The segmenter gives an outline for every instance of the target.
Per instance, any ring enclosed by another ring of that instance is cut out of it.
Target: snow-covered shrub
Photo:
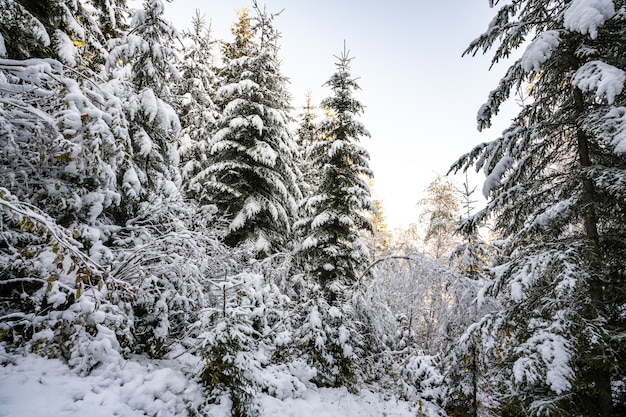
[[[88,372],[96,366],[113,356],[124,353],[132,341],[129,321],[124,309],[126,305],[118,295],[125,289],[123,285],[109,276],[103,268],[85,254],[80,243],[73,238],[68,230],[56,224],[54,220],[35,207],[20,201],[7,190],[0,187],[0,219],[2,227],[2,238],[0,256],[0,284],[3,296],[0,306],[0,326],[9,342],[15,346],[20,345],[44,356],[64,358],[72,366],[83,372]]]
[[[116,277],[133,287],[132,313],[137,344],[134,348],[139,352],[146,352],[154,357],[159,357],[168,352],[171,343],[188,335],[191,325],[197,321],[201,310],[206,307],[217,304],[217,300],[212,298],[208,280],[212,277],[222,276],[225,271],[238,267],[238,252],[225,247],[205,223],[210,223],[209,215],[185,205],[178,200],[168,201],[157,200],[143,205],[139,215],[116,235],[117,257],[113,270]],[[188,224],[192,221],[198,223],[193,231]]]

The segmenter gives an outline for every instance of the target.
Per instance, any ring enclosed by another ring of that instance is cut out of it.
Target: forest
[[[233,16],[230,39],[213,39],[207,17],[198,12],[182,32],[167,21],[163,0],[144,0],[140,9],[131,9],[124,0],[0,0],[0,416],[187,416],[191,417],[314,416],[579,416],[618,417],[626,412],[626,0],[489,0],[495,16],[483,34],[467,42],[466,55],[490,53],[494,64],[519,54],[478,112],[478,129],[487,129],[505,101],[517,93],[525,96],[509,126],[490,141],[460,152],[447,173],[483,172],[485,205],[478,205],[474,187],[440,176],[427,188],[418,229],[391,232],[386,225],[383,205],[370,192],[374,175],[362,140],[370,135],[364,123],[357,73],[352,75],[350,50],[328,51],[336,70],[325,81],[329,96],[296,112],[281,65],[280,34],[275,24],[281,17],[254,1]]]

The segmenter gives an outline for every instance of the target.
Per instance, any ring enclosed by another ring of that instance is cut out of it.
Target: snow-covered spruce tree
[[[124,36],[116,40],[107,62],[110,79],[108,87],[122,100],[128,124],[127,128],[132,147],[129,157],[124,164],[124,173],[121,181],[124,192],[125,204],[118,216],[118,221],[123,224],[133,218],[145,203],[154,204],[162,198],[172,201],[168,203],[175,206],[174,200],[180,200],[180,173],[178,169],[179,158],[176,143],[181,124],[172,106],[173,99],[172,85],[180,77],[176,66],[178,59],[173,43],[179,38],[176,29],[163,19],[164,8],[162,0],[145,0],[143,8],[134,11],[129,30]]]
[[[349,72],[350,57],[345,47],[337,65],[337,71],[327,83],[334,95],[322,101],[322,107],[329,109],[329,117],[321,121],[317,135],[321,138],[312,144],[308,152],[312,160],[311,168],[319,174],[319,183],[312,195],[303,201],[304,218],[296,224],[302,240],[296,249],[299,259],[312,280],[311,299],[301,306],[306,309],[306,318],[298,336],[308,360],[318,369],[317,384],[336,386],[350,382],[354,376],[354,367],[361,343],[361,338],[351,304],[351,287],[363,273],[369,261],[369,253],[358,235],[362,231],[373,231],[369,215],[375,209],[366,180],[373,175],[368,166],[368,153],[359,143],[360,139],[370,134],[357,119],[364,107],[352,96],[358,85]]]
[[[626,4],[622,1],[600,0],[576,0],[561,2],[530,0],[516,0],[503,4],[486,32],[470,44],[467,54],[496,48],[494,64],[524,44],[523,54],[508,70],[478,114],[479,129],[489,127],[492,118],[512,90],[529,87],[532,98],[498,139],[478,146],[454,164],[453,169],[483,168],[488,176],[482,191],[490,198],[486,207],[474,216],[474,223],[492,217],[504,249],[491,269],[494,281],[491,291],[504,306],[501,310],[482,319],[483,332],[491,335],[485,359],[490,369],[498,373],[500,384],[492,387],[499,395],[500,413],[510,415],[542,415],[609,416],[624,410],[624,397],[612,396],[612,389],[622,385],[625,378],[623,336],[626,325],[623,310],[626,303],[624,267],[626,187],[626,138],[626,95],[624,89],[626,63],[623,39],[626,26]]]
[[[473,325],[484,315],[495,310],[495,306],[491,297],[484,297],[483,291],[487,286],[487,271],[493,251],[480,235],[480,225],[476,224],[472,216],[475,202],[472,198],[475,189],[470,189],[466,175],[466,181],[461,192],[461,203],[463,215],[456,232],[463,241],[454,250],[450,257],[450,266],[457,272],[448,286],[449,304],[445,322],[440,327],[440,334],[446,335],[442,350],[442,372],[445,377],[445,393],[443,397],[443,405],[450,416],[473,416],[484,415],[483,411],[493,407],[487,394],[489,383],[485,377],[487,373],[483,361],[483,347],[480,327]]]
[[[356,119],[363,111],[363,105],[352,96],[358,85],[349,73],[350,56],[345,48],[337,62],[338,71],[325,83],[331,88],[334,95],[322,101],[322,107],[329,109],[330,115],[320,122],[318,133],[320,139],[312,144],[308,151],[312,161],[312,168],[319,174],[319,185],[312,196],[303,202],[306,217],[297,223],[304,237],[298,249],[316,280],[331,296],[333,283],[353,284],[369,261],[369,253],[359,237],[360,230],[373,232],[369,215],[376,210],[367,183],[367,178],[372,178],[373,174],[369,167],[369,154],[359,143],[361,138],[370,135],[362,123]]]
[[[298,146],[299,155],[298,159],[299,163],[299,167],[301,175],[299,179],[300,188],[304,197],[309,197],[315,190],[319,177],[312,167],[312,162],[307,154],[307,150],[317,139],[318,117],[315,113],[316,108],[312,103],[312,94],[308,90],[306,98],[306,103],[301,112],[298,116],[299,120],[299,124],[296,133],[296,142]]]
[[[155,356],[165,354],[173,338],[180,337],[189,323],[195,320],[192,310],[203,306],[204,298],[198,281],[202,276],[201,264],[206,242],[195,235],[192,225],[197,222],[194,209],[183,201],[177,144],[180,122],[173,108],[175,84],[179,79],[178,56],[174,47],[178,37],[176,30],[164,18],[164,6],[162,0],[145,0],[142,9],[134,11],[129,30],[122,38],[116,39],[107,64],[110,77],[106,87],[121,98],[127,123],[127,136],[129,151],[121,167],[122,174],[119,179],[123,193],[123,202],[116,214],[116,220],[122,227],[115,233],[116,257],[114,268],[124,280],[136,288],[133,310],[138,349]],[[190,268],[185,269],[185,255]],[[186,238],[195,240],[186,243]]]
[[[273,283],[261,274],[249,272],[236,273],[232,270],[225,270],[223,276],[216,276],[210,280],[211,288],[219,302],[203,311],[198,322],[194,326],[199,333],[200,349],[204,362],[200,377],[209,392],[209,403],[221,402],[224,393],[230,398],[232,416],[250,416],[258,414],[258,408],[253,399],[262,391],[284,398],[290,394],[285,383],[287,377],[294,392],[305,389],[301,382],[284,370],[287,366],[273,367],[271,361],[273,353],[281,339],[290,340],[285,333],[284,322],[289,320],[286,309],[281,305],[287,300]],[[240,246],[229,250],[239,253],[244,248]]]
[[[218,81],[215,67],[213,62],[215,58],[213,49],[216,42],[211,39],[210,29],[206,27],[205,18],[197,12],[192,21],[192,31],[183,32],[183,39],[185,43],[181,65],[181,78],[177,89],[180,100],[178,111],[181,124],[180,141],[180,149],[181,169],[183,189],[186,197],[191,199],[202,206],[208,204],[211,200],[211,192],[205,185],[210,182],[211,178],[207,170],[211,164],[210,151],[210,144],[211,138],[214,133],[219,115],[214,99]]]
[[[289,240],[292,224],[295,219],[300,192],[297,185],[298,171],[296,163],[297,149],[289,128],[291,119],[289,97],[286,87],[287,79],[281,74],[278,57],[278,34],[273,25],[274,16],[260,10],[255,4],[256,17],[249,18],[247,8],[240,11],[238,20],[232,29],[235,38],[233,42],[224,44],[224,67],[220,74],[223,84],[217,91],[222,116],[218,122],[218,132],[214,135],[211,147],[213,164],[206,170],[207,177],[211,176],[211,181],[203,183],[205,187],[212,190],[212,200],[221,212],[226,214],[230,220],[225,239],[226,244],[233,246],[251,242],[261,256],[276,252],[285,248]]]

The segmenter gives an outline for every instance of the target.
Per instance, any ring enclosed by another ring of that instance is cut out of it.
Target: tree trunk
[[[604,302],[601,261],[601,252],[599,243],[598,222],[596,211],[596,203],[595,188],[592,180],[584,176],[582,180],[583,224],[586,237],[590,245],[590,250],[588,257],[592,270],[590,276],[592,277],[589,283],[589,295],[591,302],[587,319],[591,321],[597,319],[599,314],[604,308]],[[613,415],[612,394],[610,380],[610,374],[603,365],[603,343],[596,345],[588,354],[591,360],[583,376],[589,385],[596,389],[591,394],[596,417],[609,417]],[[580,165],[583,170],[592,167],[589,149],[589,138],[584,130],[577,128],[577,151]],[[574,88],[574,97],[577,117],[581,116],[585,109],[583,94],[579,88]]]

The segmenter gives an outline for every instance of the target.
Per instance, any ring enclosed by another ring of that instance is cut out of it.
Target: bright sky
[[[353,57],[351,75],[358,78],[361,89],[356,96],[366,108],[361,120],[373,137],[363,142],[371,157],[370,165],[375,175],[373,195],[382,201],[387,223],[393,228],[418,222],[419,209],[416,205],[428,185],[438,174],[445,174],[452,163],[479,143],[495,139],[508,123],[509,117],[501,115],[491,129],[482,133],[476,131],[476,112],[507,69],[503,63],[489,71],[490,56],[460,57],[467,45],[484,31],[496,12],[488,7],[488,0],[389,0],[385,1],[339,0],[290,1],[286,0],[258,0],[271,14],[283,10],[274,23],[282,34],[280,57],[283,62],[282,72],[291,80],[292,104],[296,109],[304,105],[307,89],[313,92],[313,103],[317,104],[330,93],[322,86],[335,71],[336,56],[342,51],[344,39]],[[168,5],[166,17],[180,30],[188,28],[197,8],[211,21],[213,37],[231,41],[230,27],[236,19],[236,11],[246,4],[245,0],[175,0]],[[476,198],[480,197],[481,179],[474,176],[474,185],[478,185]],[[511,103],[506,114],[512,114],[515,105]]]

